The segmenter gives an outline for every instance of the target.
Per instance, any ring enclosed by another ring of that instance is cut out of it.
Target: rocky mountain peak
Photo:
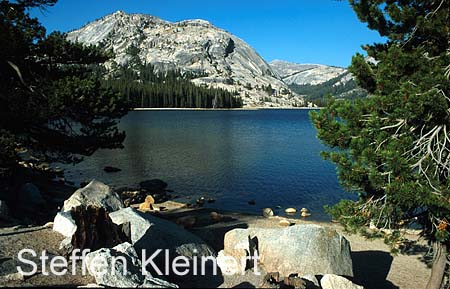
[[[115,52],[115,58],[106,66],[113,67],[113,63],[124,66],[129,65],[132,58],[137,57],[143,62],[152,64],[159,71],[176,70],[194,72],[202,76],[191,80],[196,84],[222,88],[235,92],[242,97],[246,106],[273,107],[303,105],[303,99],[291,91],[283,81],[252,47],[236,36],[214,26],[208,21],[199,19],[178,21],[174,23],[163,20],[157,17],[143,14],[129,14],[119,11],[92,22],[77,30],[68,33],[68,40],[89,44],[100,45]],[[130,55],[131,49],[135,55]]]

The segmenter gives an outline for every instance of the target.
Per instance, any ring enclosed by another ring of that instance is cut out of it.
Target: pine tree
[[[85,47],[80,44],[69,43],[61,33],[53,33],[46,36],[45,28],[34,18],[29,17],[28,9],[35,7],[44,8],[49,5],[54,5],[57,0],[29,0],[9,1],[1,0],[0,5],[0,140],[2,146],[0,153],[0,169],[8,176],[21,168],[18,164],[20,160],[17,151],[26,149],[36,158],[42,161],[78,161],[82,155],[89,155],[99,148],[121,148],[125,135],[116,126],[118,119],[127,113],[127,106],[118,95],[102,87],[98,74],[101,70],[97,64],[105,61],[110,55],[94,47]]]
[[[350,0],[351,4],[359,19],[388,39],[387,43],[370,45],[364,47],[370,57],[375,59],[368,64],[362,55],[354,55],[350,69],[357,78],[358,84],[370,93],[369,98],[343,101],[330,101],[325,109],[311,114],[312,120],[318,131],[318,137],[334,150],[322,153],[324,157],[336,163],[340,181],[344,187],[359,194],[359,201],[343,201],[328,210],[333,217],[349,228],[366,228],[371,223],[379,228],[388,228],[394,231],[385,237],[395,247],[402,242],[400,230],[413,223],[421,225],[423,235],[433,244],[434,256],[432,273],[426,289],[441,289],[447,264],[447,257],[450,238],[449,224],[450,216],[450,139],[448,132],[450,125],[450,52],[449,47],[450,35],[450,1],[406,1]]]

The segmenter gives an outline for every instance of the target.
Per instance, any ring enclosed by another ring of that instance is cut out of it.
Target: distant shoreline
[[[228,111],[241,110],[245,111],[264,110],[318,110],[323,108],[321,107],[245,107],[241,108],[215,108],[217,109],[211,108],[132,108],[131,111],[174,111],[178,110],[195,111]]]

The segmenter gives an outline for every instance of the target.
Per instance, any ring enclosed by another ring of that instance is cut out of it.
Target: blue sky
[[[325,0],[261,0],[257,1],[239,0],[198,0],[194,1],[170,0],[60,0],[54,7],[50,7],[47,11],[32,11],[32,15],[39,18],[49,32],[55,30],[66,31],[78,28],[91,21],[118,10],[122,10],[128,13],[141,13],[153,15],[169,21],[175,21],[198,18],[207,20],[216,26],[226,30],[241,38],[248,43],[268,62],[275,59],[280,59],[300,63],[318,63],[346,67],[350,64],[351,56],[357,52],[362,52],[360,45],[383,41],[377,32],[369,30],[364,23],[359,21],[347,1]]]

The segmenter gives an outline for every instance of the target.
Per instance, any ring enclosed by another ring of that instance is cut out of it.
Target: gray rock
[[[138,257],[135,250],[131,244],[127,243],[123,243],[111,249],[104,248],[90,253],[86,256],[86,263],[88,271],[95,279],[97,284],[110,287],[126,288],[133,287],[156,288],[178,288],[178,286],[160,279],[154,278],[148,273],[144,275],[141,269],[141,262]]]
[[[280,275],[286,277],[292,274],[299,274],[299,276],[310,274],[315,275],[332,274],[349,276],[353,276],[352,262],[350,254],[350,246],[348,241],[334,230],[317,225],[297,225],[284,228],[270,229],[261,228],[235,229],[226,233],[224,241],[224,254],[230,256],[235,256],[240,259],[243,251],[252,256],[252,243],[257,244],[257,248],[259,256],[259,261],[264,265],[267,272],[280,272]]]
[[[332,274],[327,274],[322,277],[321,282],[322,289],[364,289],[363,287],[355,284],[343,277]]]
[[[53,230],[61,234],[67,238],[72,238],[77,229],[77,226],[70,212],[58,212],[56,216],[55,217],[53,224]]]
[[[124,208],[124,205],[120,197],[114,192],[110,188],[110,187],[99,181],[93,180],[86,186],[74,192],[72,196],[64,202],[63,211],[71,211],[73,208],[81,206],[88,207],[86,206],[100,207],[104,208],[106,211],[111,212]]]
[[[272,209],[270,208],[264,208],[263,211],[263,216],[267,218],[274,216],[274,213]]]
[[[190,258],[194,256],[215,256],[214,250],[204,243],[204,241],[191,233],[171,222],[151,215],[142,213],[132,208],[127,208],[109,214],[112,221],[116,224],[120,225],[129,222],[131,229],[131,240],[138,253],[145,248],[149,253],[159,249],[168,249],[180,255]]]
[[[39,207],[45,205],[46,202],[43,197],[39,189],[34,184],[30,183],[26,183],[20,188],[19,192],[18,203],[19,201],[18,207],[21,208],[31,209]]]
[[[7,206],[5,201],[1,200],[0,201],[0,219],[8,219],[9,214],[9,210]]]

